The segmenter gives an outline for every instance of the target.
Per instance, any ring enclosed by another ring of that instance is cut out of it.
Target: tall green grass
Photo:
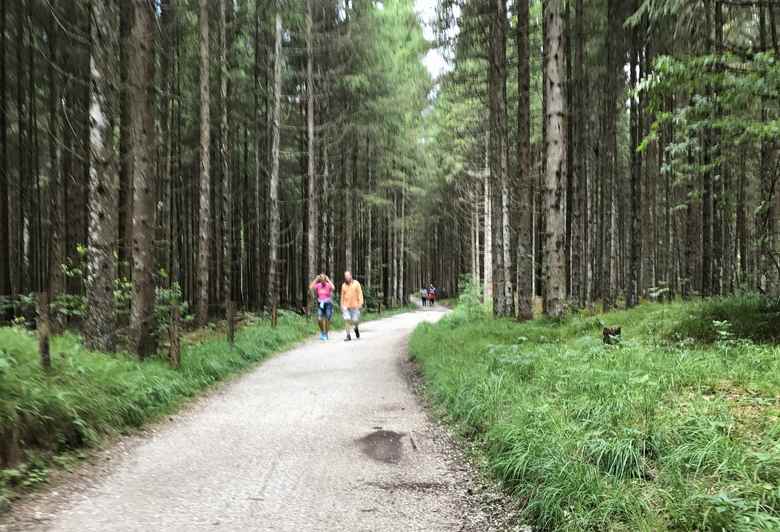
[[[464,435],[475,439],[491,472],[525,503],[525,515],[531,523],[545,530],[686,530],[739,531],[780,530],[780,346],[739,339],[728,323],[709,324],[716,333],[715,343],[703,344],[683,333],[695,319],[709,320],[698,305],[645,305],[633,310],[592,317],[576,316],[558,323],[542,320],[525,323],[490,319],[481,307],[463,304],[436,325],[423,324],[411,335],[410,352],[420,363],[432,399]],[[605,346],[600,339],[603,325],[622,325],[623,339],[619,346]]]
[[[51,347],[53,366],[50,372],[43,372],[40,368],[35,334],[20,328],[0,328],[0,436],[17,433],[22,461],[12,469],[0,470],[0,512],[7,503],[7,498],[46,480],[48,471],[54,464],[67,462],[82,449],[99,444],[105,436],[132,430],[171,412],[212,385],[316,333],[316,322],[291,312],[281,311],[277,328],[272,328],[268,320],[251,317],[237,333],[235,346],[230,346],[213,324],[191,336],[200,340],[183,343],[182,368],[173,371],[162,358],[153,358],[142,363],[126,353],[110,355],[86,350],[77,335],[69,334],[53,338]],[[404,307],[389,309],[381,314],[370,312],[364,314],[365,321],[383,318],[410,310]],[[345,325],[337,313],[333,323],[334,334]],[[0,441],[0,450],[6,442]]]

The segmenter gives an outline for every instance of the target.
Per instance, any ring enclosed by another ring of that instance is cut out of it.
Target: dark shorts
[[[324,302],[318,302],[318,319],[326,319],[331,322],[333,315],[333,303],[329,301]]]

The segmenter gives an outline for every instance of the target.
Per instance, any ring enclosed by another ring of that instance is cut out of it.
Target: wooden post
[[[47,291],[38,293],[38,311],[37,328],[39,344],[39,350],[41,365],[44,370],[49,370],[51,367],[50,342],[49,300]]]
[[[169,362],[172,368],[176,369],[180,367],[181,357],[181,348],[179,334],[180,309],[178,304],[174,303],[171,307],[171,315],[169,327]]]
[[[274,329],[277,325],[277,306],[275,302],[272,306],[271,323]]]
[[[10,469],[15,467],[21,461],[21,454],[19,446],[19,421],[18,414],[14,412],[10,424],[5,427],[0,427],[0,468]]]
[[[228,301],[226,306],[227,330],[227,338],[228,342],[231,346],[235,344],[235,303],[232,301]]]

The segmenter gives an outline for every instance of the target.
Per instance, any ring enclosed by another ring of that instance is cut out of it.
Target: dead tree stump
[[[227,333],[227,341],[231,346],[235,344],[235,329],[236,325],[235,320],[235,303],[232,301],[228,301],[226,304]]]
[[[603,330],[603,343],[607,345],[615,345],[619,343],[621,338],[621,327],[616,326],[614,327],[605,327]]]
[[[37,322],[37,329],[40,359],[42,368],[48,371],[51,367],[50,342],[50,333],[51,329],[49,315],[49,298],[47,292],[39,292],[37,300],[37,311],[38,315]]]
[[[180,309],[177,303],[171,306],[171,314],[169,328],[169,362],[172,368],[176,369],[180,367],[181,359],[181,347],[179,335]]]
[[[14,414],[7,425],[0,424],[0,468],[11,469],[15,467],[21,460],[21,454],[19,444],[19,423],[18,414]]]

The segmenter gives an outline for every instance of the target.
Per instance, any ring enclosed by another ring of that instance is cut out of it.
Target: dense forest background
[[[421,240],[415,249],[409,229],[415,224],[413,204],[420,197],[418,169],[425,165],[419,133],[432,79],[419,60],[428,48],[411,2],[329,1],[85,1],[3,0],[1,5],[0,96],[2,103],[2,157],[0,287],[8,317],[23,312],[27,295],[47,290],[60,321],[83,322],[91,346],[111,350],[118,330],[132,331],[134,351],[152,353],[155,302],[181,299],[203,324],[235,302],[248,309],[305,308],[309,280],[322,270],[339,277],[348,268],[366,285],[372,304],[397,305],[411,280],[421,277],[420,246],[438,245]]]
[[[777,175],[778,97],[777,2],[714,0],[620,0],[512,2],[478,2],[446,0],[440,2],[440,36],[449,49],[453,68],[440,82],[431,123],[440,199],[435,222],[452,242],[466,234],[471,252],[449,249],[463,271],[480,272],[497,314],[530,316],[529,300],[539,295],[548,313],[558,315],[567,307],[634,305],[642,298],[663,299],[754,292],[777,295],[780,288]]]
[[[349,268],[365,286],[370,304],[398,305],[428,281],[452,295],[466,273],[482,283],[496,315],[530,318],[538,297],[546,314],[560,316],[570,308],[632,306],[641,300],[780,291],[780,199],[778,184],[778,7],[771,1],[715,0],[548,0],[442,0],[438,3],[437,42],[427,42],[412,0],[142,0],[124,1],[0,0],[0,294],[6,319],[25,314],[35,292],[48,293],[56,328],[80,322],[89,346],[112,351],[122,331],[131,350],[143,356],[155,351],[159,304],[176,300],[201,322],[227,314],[234,304],[249,310],[306,309],[308,280],[321,270],[339,278]],[[420,60],[432,46],[442,47],[451,68],[434,81]]]

